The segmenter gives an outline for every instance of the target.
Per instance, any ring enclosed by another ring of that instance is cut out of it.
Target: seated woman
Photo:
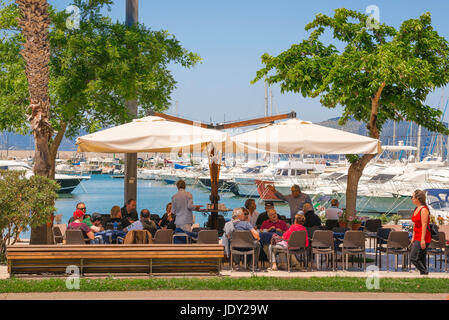
[[[159,223],[159,227],[164,230],[166,229],[170,229],[175,230],[176,228],[175,221],[175,217],[172,211],[172,204],[170,203],[169,202],[166,206],[166,212],[162,217]]]
[[[272,243],[269,247],[269,254],[272,265],[271,270],[276,272],[277,268],[276,259],[274,252],[273,254],[273,248],[287,248],[289,238],[294,231],[306,231],[308,230],[304,227],[305,219],[304,215],[300,214],[296,214],[295,217],[295,223],[283,234],[282,239],[285,241],[282,241],[274,245]],[[309,244],[308,237],[306,237],[306,248]]]
[[[83,233],[84,238],[88,238],[91,242],[92,243],[97,243],[95,240],[95,236],[92,230],[86,224],[82,222],[84,218],[84,212],[78,209],[74,212],[73,217],[73,222],[69,223],[67,229],[68,230],[76,229],[80,229]]]
[[[111,219],[107,222],[105,228],[106,230],[110,230],[114,229],[114,225],[116,222],[117,226],[117,230],[121,230],[123,229],[122,224],[122,219],[121,208],[118,206],[114,206],[111,208],[110,215]]]

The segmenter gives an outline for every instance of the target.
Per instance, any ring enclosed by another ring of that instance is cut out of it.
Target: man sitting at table
[[[271,232],[276,233],[281,236],[285,231],[287,231],[288,227],[286,223],[278,218],[278,215],[275,209],[269,209],[268,211],[268,215],[269,219],[265,220],[262,224],[260,230],[263,232]]]
[[[241,208],[242,210],[241,214],[239,218],[239,221],[234,224],[234,229],[237,230],[250,231],[254,239],[254,243],[256,244],[255,251],[255,258],[254,262],[255,266],[257,266],[260,253],[260,241],[259,243],[260,237],[259,232],[256,230],[254,228],[249,222],[249,211],[245,208]],[[231,242],[231,247],[232,245],[232,240]]]
[[[304,226],[308,228],[316,226],[321,226],[321,220],[319,216],[315,214],[313,207],[310,203],[305,203],[303,207],[304,214],[305,220]]]
[[[142,209],[140,215],[140,220],[136,221],[127,227],[122,230],[126,232],[134,230],[145,230],[149,231],[152,235],[152,237],[154,237],[157,230],[157,226],[156,226],[155,222],[150,219],[150,211],[147,209]]]
[[[265,204],[265,211],[259,214],[259,215],[256,222],[256,228],[259,229],[264,221],[270,218],[268,216],[268,212],[270,209],[274,209],[274,202],[272,201],[266,201]],[[280,217],[278,213],[278,217],[280,220]]]

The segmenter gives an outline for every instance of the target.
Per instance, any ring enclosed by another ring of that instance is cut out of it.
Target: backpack
[[[437,225],[435,224],[429,224],[428,228],[429,228],[431,234],[431,238],[434,240],[438,241],[439,239],[439,230]]]

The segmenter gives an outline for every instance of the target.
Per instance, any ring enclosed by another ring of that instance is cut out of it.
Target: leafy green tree
[[[64,136],[76,137],[81,129],[93,132],[103,127],[125,123],[131,119],[125,101],[130,100],[138,100],[140,116],[146,114],[149,110],[162,111],[170,104],[170,95],[177,83],[168,68],[169,64],[179,64],[189,69],[201,60],[199,56],[183,48],[175,37],[166,31],[153,31],[141,24],[129,27],[122,23],[112,21],[101,13],[102,9],[108,8],[113,2],[109,0],[74,0],[73,4],[80,9],[80,18],[79,29],[71,28],[69,13],[49,7],[51,22],[49,36],[51,50],[49,91],[50,95],[50,121],[53,132],[48,142],[51,165],[50,177],[54,177],[55,161],[58,148]],[[19,52],[24,40],[18,25],[19,8],[14,2],[3,0],[0,12],[0,29],[3,33],[0,43],[0,128],[26,134],[30,129],[26,119],[30,114],[28,88],[24,70],[25,63]]]
[[[418,18],[404,21],[399,29],[383,24],[377,23],[374,28],[370,17],[356,11],[341,8],[336,9],[333,18],[319,13],[312,22],[306,25],[305,30],[311,31],[309,38],[274,57],[266,53],[261,57],[265,67],[258,71],[253,83],[267,76],[268,83],[280,83],[281,91],[301,93],[305,97],[319,97],[322,105],[328,108],[334,108],[338,105],[343,106],[343,113],[339,123],[343,125],[351,118],[364,122],[372,138],[379,138],[382,125],[389,119],[400,121],[412,121],[433,131],[448,134],[447,128],[440,122],[441,112],[425,104],[426,96],[435,89],[446,85],[449,81],[449,43],[435,31],[431,25],[431,13],[425,13]],[[350,156],[351,164],[348,173],[346,200],[348,214],[355,214],[358,184],[364,168],[375,155]],[[333,32],[334,43],[326,44],[319,39],[327,29]]]
[[[30,227],[33,228],[49,223],[55,210],[54,204],[57,197],[57,191],[60,187],[55,181],[39,175],[34,175],[27,178],[25,171],[12,171],[0,170],[0,255],[4,254],[7,244],[15,244],[19,237],[20,232],[24,231],[28,231]]]

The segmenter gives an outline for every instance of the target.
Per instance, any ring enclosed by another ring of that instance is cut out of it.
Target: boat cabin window
[[[369,182],[373,182],[380,183],[386,182],[390,180],[397,175],[387,174],[379,174],[377,175],[372,177],[369,181]]]

